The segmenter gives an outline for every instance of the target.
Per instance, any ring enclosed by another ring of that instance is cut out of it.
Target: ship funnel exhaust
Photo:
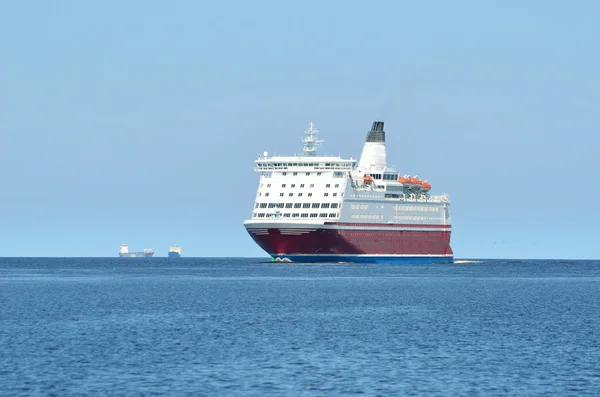
[[[361,173],[369,173],[382,172],[387,166],[385,142],[384,121],[374,121],[371,130],[367,132],[365,141],[360,159],[358,163],[357,171]]]
[[[366,138],[365,142],[380,142],[385,143],[385,141],[384,122],[380,121],[375,121],[373,123],[371,131],[368,132]]]

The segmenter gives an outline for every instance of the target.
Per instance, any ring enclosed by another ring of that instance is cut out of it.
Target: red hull
[[[297,229],[302,232],[296,232],[292,229],[266,228],[254,229],[248,224],[248,232],[257,244],[271,256],[284,255],[391,255],[422,256],[426,255],[441,256],[449,256],[454,255],[450,246],[450,230],[446,227],[442,230],[421,230],[417,231],[409,230],[387,230],[383,228],[379,230],[323,228]]]

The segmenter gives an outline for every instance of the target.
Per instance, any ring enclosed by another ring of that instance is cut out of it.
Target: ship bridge
[[[356,160],[351,157],[350,159],[344,159],[338,156],[316,156],[317,149],[324,142],[317,137],[319,130],[314,127],[314,123],[310,120],[308,128],[304,130],[304,136],[302,140],[304,156],[277,156],[269,157],[267,151],[255,161],[255,165],[254,169],[258,172],[288,170],[298,172],[303,172],[315,170],[328,171],[334,170],[343,171],[352,171],[356,164]]]
[[[352,171],[357,161],[352,158],[348,159],[344,159],[340,157],[310,157],[306,156],[270,157],[266,154],[256,160],[254,169],[259,172],[266,171],[272,171],[287,170],[300,172],[312,170],[331,170]]]

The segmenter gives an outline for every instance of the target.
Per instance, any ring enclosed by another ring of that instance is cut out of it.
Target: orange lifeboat
[[[419,179],[415,177],[411,177],[410,180],[410,181],[412,184],[421,185],[423,182]]]
[[[421,186],[421,190],[425,192],[429,191],[431,189],[431,185],[426,181],[424,181]]]
[[[373,180],[372,176],[368,175],[365,175],[363,178],[363,182],[366,184],[370,184]]]
[[[398,180],[399,183],[405,184],[409,184],[410,182],[410,180],[408,178],[404,177],[400,177]]]

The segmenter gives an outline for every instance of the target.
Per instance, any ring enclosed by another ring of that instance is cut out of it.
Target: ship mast
[[[303,149],[307,156],[316,156],[316,152],[318,147],[323,143],[323,140],[318,139],[316,136],[320,130],[314,128],[314,124],[311,120],[309,123],[309,128],[304,130],[305,135],[302,140],[303,142]]]

